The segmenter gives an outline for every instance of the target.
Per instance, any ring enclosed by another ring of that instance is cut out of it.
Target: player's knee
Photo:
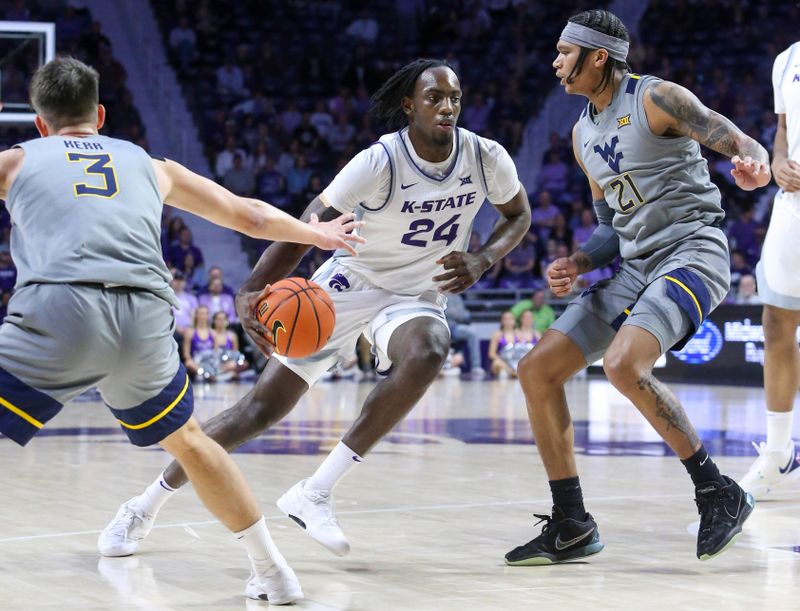
[[[531,381],[538,380],[543,374],[541,360],[537,354],[534,354],[534,351],[530,351],[518,362],[517,369],[517,374],[520,379],[531,380]]]
[[[184,456],[187,456],[200,450],[206,442],[207,438],[197,422],[194,418],[190,418],[185,424],[161,441],[160,445],[172,455],[179,459]]]
[[[765,307],[763,317],[763,328],[766,345],[780,346],[782,344],[789,346],[794,346],[796,333],[798,322],[797,317],[797,313],[793,311],[782,311],[769,307]]]
[[[433,375],[440,370],[447,358],[449,351],[449,342],[437,337],[429,337],[421,341],[412,343],[402,361],[422,374],[426,372],[432,372]]]
[[[523,385],[530,385],[540,388],[546,386],[563,384],[572,372],[570,371],[565,371],[558,360],[549,355],[547,350],[538,350],[535,348],[524,356],[519,362],[517,366],[517,374]]]
[[[610,349],[605,355],[603,361],[603,369],[610,383],[619,390],[624,389],[635,384],[644,372],[639,362],[628,354],[623,350],[618,350]]]

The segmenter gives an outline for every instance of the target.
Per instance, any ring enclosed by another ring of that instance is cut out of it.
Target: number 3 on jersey
[[[119,191],[117,178],[110,154],[105,153],[99,154],[91,154],[72,152],[66,152],[68,162],[81,162],[85,163],[84,172],[90,176],[98,176],[102,178],[102,184],[92,184],[80,182],[73,184],[75,196],[95,196],[109,199],[115,197]]]
[[[444,222],[437,228],[434,221],[426,218],[414,220],[409,226],[409,231],[402,236],[401,242],[410,246],[425,247],[428,243],[428,239],[421,239],[415,236],[422,236],[427,233],[434,231],[431,241],[445,241],[448,246],[455,240],[458,234],[459,225],[455,223],[461,215],[457,214]]]

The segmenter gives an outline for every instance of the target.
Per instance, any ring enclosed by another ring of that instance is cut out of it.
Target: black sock
[[[550,480],[549,483],[551,490],[554,506],[559,508],[563,512],[565,517],[583,521],[586,513],[583,503],[583,497],[578,476],[557,480]]]
[[[698,451],[690,457],[681,461],[689,474],[695,486],[711,482],[716,482],[725,485],[725,481],[722,477],[717,467],[706,451],[705,447],[702,444]]]

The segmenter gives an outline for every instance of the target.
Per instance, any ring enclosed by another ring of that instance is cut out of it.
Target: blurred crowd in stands
[[[151,0],[166,50],[177,74],[215,178],[235,193],[261,198],[297,216],[356,152],[374,142],[385,130],[368,115],[370,93],[397,68],[416,56],[446,57],[459,72],[465,95],[460,125],[501,142],[513,156],[521,149],[524,127],[558,85],[551,66],[558,34],[568,16],[606,2],[557,3],[516,0],[385,0],[338,2],[330,0]],[[771,150],[776,128],[770,76],[773,58],[796,39],[794,3],[768,3],[739,0],[651,0],[633,41],[629,62],[635,72],[653,74],[689,87],[709,107],[723,114]],[[573,159],[569,124],[537,136],[548,140],[536,185],[528,185],[533,223],[524,241],[485,275],[475,290],[506,289],[533,295],[524,309],[533,311],[533,320],[521,326],[522,310],[504,314],[487,365],[497,375],[506,370],[494,361],[506,345],[531,344],[544,330],[536,314],[551,296],[545,292],[544,270],[553,259],[568,255],[592,233],[596,222],[586,179]],[[0,1],[0,18],[56,22],[58,52],[76,56],[100,71],[100,98],[110,111],[104,134],[131,140],[148,149],[146,131],[127,85],[127,76],[101,26],[80,3],[57,0]],[[748,194],[734,187],[729,160],[704,149],[712,176],[721,191],[731,247],[732,302],[758,303],[752,271],[758,259],[776,186]],[[231,287],[226,286],[181,217],[165,207],[162,249],[187,308],[180,316],[179,328],[195,330],[195,302],[208,308],[209,327],[219,311],[235,326]],[[27,83],[38,62],[30,48],[4,59],[0,75],[3,94],[26,98]],[[0,317],[16,276],[8,251],[9,218],[0,204]],[[32,127],[1,127],[0,147],[36,136]],[[308,275],[330,254],[312,250],[296,273]],[[614,273],[614,265],[584,275],[576,291]],[[474,367],[474,342],[462,338],[464,370]],[[253,263],[266,243],[245,239]],[[456,337],[469,322],[450,323]],[[480,234],[473,234],[469,249],[480,247]]]

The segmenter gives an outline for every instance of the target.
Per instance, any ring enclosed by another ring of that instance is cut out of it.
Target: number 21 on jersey
[[[73,152],[66,152],[67,161],[73,163],[83,163],[85,175],[98,178],[92,180],[92,184],[85,182],[73,183],[75,196],[93,196],[111,199],[117,195],[119,191],[117,178],[110,154],[104,153],[93,154]]]
[[[611,181],[609,185],[617,193],[617,201],[620,212],[627,212],[636,206],[646,203],[640,191],[629,174],[626,173]],[[633,198],[628,196],[632,194]]]

